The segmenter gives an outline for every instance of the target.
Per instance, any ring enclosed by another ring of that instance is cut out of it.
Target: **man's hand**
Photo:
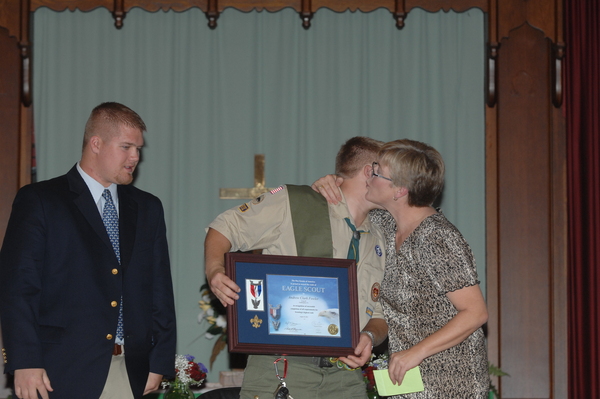
[[[150,372],[148,378],[144,391],[143,395],[150,393],[159,389],[161,381],[162,381],[163,375],[157,374]]]
[[[343,178],[332,174],[323,177],[314,182],[311,186],[312,189],[317,192],[324,196],[329,203],[336,204],[343,199],[342,198],[338,188],[344,180]]]
[[[43,399],[49,399],[48,391],[53,391],[45,369],[37,368],[33,368],[31,369],[21,369],[15,370],[14,377],[15,394],[17,398],[26,399],[38,399],[39,395]]]

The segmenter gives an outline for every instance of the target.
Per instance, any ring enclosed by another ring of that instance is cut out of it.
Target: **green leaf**
[[[489,375],[494,376],[500,377],[503,376],[510,376],[510,375],[502,370],[498,367],[491,363],[488,363],[488,369]]]

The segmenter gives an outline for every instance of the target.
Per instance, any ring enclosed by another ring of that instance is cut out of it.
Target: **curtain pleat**
[[[597,23],[600,18],[600,5],[596,0],[565,1],[566,64],[565,69],[566,80],[565,103],[567,124],[569,225],[569,398],[600,398],[600,229],[600,132],[600,30]]]

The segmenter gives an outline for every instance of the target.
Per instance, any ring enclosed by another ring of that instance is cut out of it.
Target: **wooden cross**
[[[265,158],[264,154],[255,154],[254,169],[254,187],[250,188],[220,188],[219,193],[219,198],[224,199],[253,199],[268,191],[273,190],[270,188],[265,188],[265,176],[264,174]]]

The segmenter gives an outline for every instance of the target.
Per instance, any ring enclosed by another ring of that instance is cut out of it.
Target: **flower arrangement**
[[[195,357],[190,355],[175,355],[175,372],[176,374],[174,382],[175,385],[179,384],[190,385],[201,385],[206,377],[208,371],[202,363],[195,362]],[[164,389],[168,387],[173,383],[165,379],[161,384]]]
[[[214,362],[219,353],[227,346],[227,337],[226,332],[227,322],[225,309],[221,303],[212,292],[209,288],[208,283],[201,286],[200,290],[202,298],[199,302],[199,306],[201,310],[198,316],[198,322],[202,323],[205,319],[209,325],[205,333],[205,338],[210,339],[217,337],[210,358],[210,366],[211,370]]]
[[[369,399],[375,399],[379,398],[376,385],[373,373],[373,369],[374,370],[388,369],[388,363],[389,357],[387,351],[379,355],[372,354],[369,362],[363,367],[362,371],[364,380],[366,385],[367,395]]]

